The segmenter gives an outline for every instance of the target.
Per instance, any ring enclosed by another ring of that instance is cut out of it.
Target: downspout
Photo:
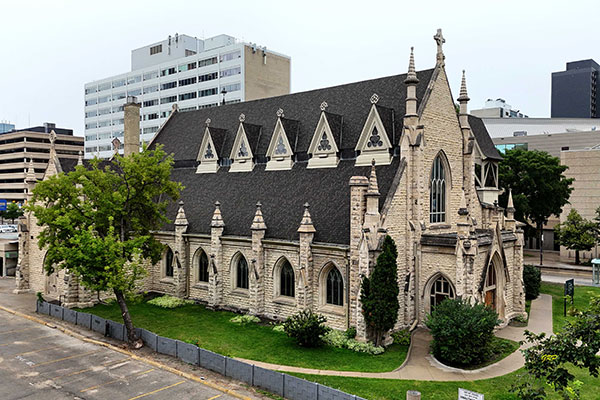
[[[347,287],[346,294],[346,306],[347,310],[346,323],[346,329],[350,328],[351,313],[350,300],[350,264],[348,261],[346,264],[346,278],[347,276],[346,283]],[[349,254],[348,252],[347,259],[349,259]]]
[[[413,254],[414,272],[415,270],[414,277],[415,299],[415,312],[414,321],[411,327],[413,329],[417,326],[419,322],[420,308],[420,301],[419,286],[420,278],[417,253],[417,243],[413,243]]]

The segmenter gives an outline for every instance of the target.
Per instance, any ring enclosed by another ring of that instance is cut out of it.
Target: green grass
[[[165,309],[145,303],[131,304],[129,308],[135,326],[148,329],[159,335],[192,343],[196,343],[201,347],[224,355],[277,364],[317,369],[375,372],[391,371],[399,367],[406,358],[407,346],[392,345],[381,355],[372,355],[326,346],[311,349],[299,347],[293,340],[283,333],[274,332],[270,326],[255,324],[239,325],[228,321],[237,314],[229,312],[208,310],[199,305],[187,305],[173,309]],[[122,318],[117,304],[100,305],[84,310],[98,316],[120,322]]]
[[[343,391],[363,397],[370,400],[392,400],[405,399],[407,390],[416,390],[421,392],[423,399],[432,400],[457,400],[458,387],[484,394],[486,399],[497,400],[518,400],[517,396],[508,392],[511,385],[516,382],[520,375],[524,373],[524,368],[512,373],[496,378],[473,381],[440,382],[430,381],[396,380],[365,378],[352,378],[333,376],[311,375],[293,373],[293,375],[339,389]],[[600,396],[597,389],[600,384],[600,379],[591,377],[579,369],[571,368],[577,378],[584,383],[581,393],[581,400],[598,400]],[[548,399],[557,400],[562,398],[555,394],[552,389],[547,387]]]
[[[568,315],[564,318],[564,286],[561,284],[557,284],[542,282],[540,292],[543,293],[552,295],[552,304],[553,330],[555,333],[560,331],[565,324],[565,322],[573,318]],[[573,298],[574,302],[573,306],[580,310],[586,309],[589,305],[590,300],[593,295],[600,295],[600,288],[596,287],[575,286],[575,289]],[[567,302],[567,311],[570,306],[569,302]]]

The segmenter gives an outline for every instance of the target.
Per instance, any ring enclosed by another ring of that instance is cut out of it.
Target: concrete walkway
[[[515,352],[495,364],[476,370],[468,371],[445,366],[436,361],[429,353],[429,349],[432,338],[427,329],[419,328],[414,332],[408,358],[403,366],[393,371],[376,373],[345,371],[319,370],[279,365],[248,360],[244,360],[265,368],[285,372],[291,372],[320,375],[393,379],[405,379],[425,381],[466,381],[492,378],[504,375],[521,368],[524,364],[524,359],[520,351]],[[552,299],[550,295],[542,294],[531,303],[531,313],[527,327],[516,327],[508,326],[496,332],[496,336],[510,340],[519,341],[524,339],[524,331],[528,330],[535,333],[552,333]]]

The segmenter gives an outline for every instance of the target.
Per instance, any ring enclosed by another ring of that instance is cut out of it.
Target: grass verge
[[[473,365],[456,365],[440,360],[440,361],[449,366],[463,369],[468,370],[476,370],[495,363],[501,360],[519,349],[519,343],[511,340],[497,337],[494,337],[490,345],[492,356],[487,360],[479,364]]]
[[[568,315],[564,317],[564,285],[542,282],[540,290],[540,293],[550,294],[552,297],[552,307],[553,329],[555,333],[560,331],[567,321],[573,319]],[[600,288],[596,287],[576,286],[573,298],[575,308],[582,310],[588,307],[592,296],[596,295],[600,295]],[[567,312],[570,306],[570,305],[567,301]]]
[[[271,326],[253,323],[239,326],[228,321],[237,314],[229,312],[208,310],[200,305],[187,305],[173,309],[165,309],[142,302],[129,305],[129,309],[135,326],[147,329],[162,336],[196,344],[203,348],[225,355],[276,364],[326,370],[374,372],[384,372],[391,371],[400,366],[406,358],[407,346],[390,345],[383,354],[373,355],[327,346],[316,348],[303,348],[297,345],[294,340],[281,333],[273,331]],[[117,304],[97,305],[82,311],[119,322],[123,319]]]

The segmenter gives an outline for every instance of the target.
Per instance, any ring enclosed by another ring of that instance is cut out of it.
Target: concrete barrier
[[[79,327],[80,326],[84,327],[88,329],[91,329],[91,325],[92,315],[88,313],[77,312],[77,318],[76,323]]]
[[[91,329],[96,332],[106,335],[106,320],[103,318],[93,315],[92,314],[91,323]]]
[[[157,351],[158,341],[158,335],[155,334],[145,329],[141,329],[141,335],[140,335],[144,344],[151,348],[152,350]]]
[[[63,313],[63,320],[70,323],[75,324],[76,324],[78,311],[77,313],[77,311],[66,308],[64,308]]]
[[[282,373],[262,368],[263,367],[254,366],[253,377],[253,385],[261,387],[267,390],[280,396],[284,396],[284,374]]]
[[[175,357],[177,356],[177,351],[176,340],[159,336],[158,335],[157,342],[157,352]]]
[[[200,349],[200,366],[207,369],[217,372],[225,376],[226,364],[226,357],[213,352],[208,350]]]
[[[51,304],[50,307],[50,315],[53,317],[63,319],[63,312],[64,310],[62,306]]]
[[[195,365],[199,365],[199,349],[196,345],[184,342],[177,340],[176,343],[177,348],[176,352],[179,359],[189,364]]]
[[[226,362],[226,366],[225,375],[235,379],[252,385],[253,381],[253,365],[243,362],[234,359],[228,358]]]
[[[125,339],[125,328],[124,324],[118,323],[111,320],[107,320],[108,326],[108,336],[112,338],[117,340],[124,341]]]
[[[320,400],[355,400],[356,396],[348,394],[339,390],[335,389],[325,386],[318,384],[318,394],[317,398]]]
[[[48,315],[50,314],[50,310],[49,303],[45,302],[37,302],[37,312],[43,314]]]
[[[318,399],[318,383],[312,382],[290,375],[284,374],[284,398],[292,400],[297,400]]]

